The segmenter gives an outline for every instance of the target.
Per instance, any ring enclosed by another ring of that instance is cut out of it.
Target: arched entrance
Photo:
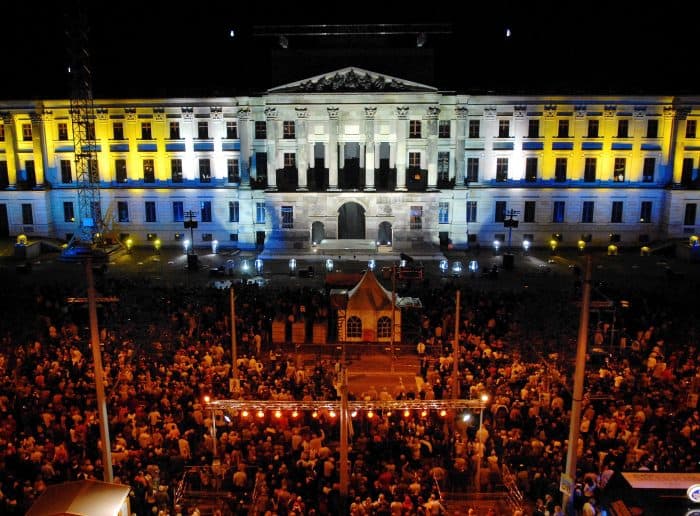
[[[318,244],[325,239],[325,228],[323,222],[317,221],[312,223],[312,232],[311,236],[313,245]]]
[[[342,205],[338,211],[338,239],[365,239],[365,210],[360,204],[353,202],[349,202]]]
[[[377,236],[377,241],[379,245],[391,245],[392,239],[392,224],[385,221],[379,224]]]

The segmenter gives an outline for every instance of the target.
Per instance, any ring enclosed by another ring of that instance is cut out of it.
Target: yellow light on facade
[[[386,416],[389,417],[392,415],[392,410],[391,412],[390,410],[386,412]]]
[[[647,246],[642,246],[640,250],[640,255],[643,256],[649,256],[650,252],[650,248]]]
[[[291,415],[292,415],[292,418],[297,418],[298,416],[298,411],[296,410],[294,410]]]
[[[351,417],[354,418],[357,416],[357,412],[358,411],[354,410],[351,413]]]
[[[243,410],[241,414],[243,418],[247,418],[249,416],[249,412],[247,410]]]
[[[318,413],[315,409],[312,413],[312,418],[318,418]]]
[[[485,393],[481,395],[481,400],[483,403],[487,403],[489,400],[489,395]]]
[[[126,241],[126,246],[128,251],[132,251],[131,250],[133,246],[133,240],[130,238],[129,237]]]
[[[275,413],[275,418],[279,419],[280,418],[282,417],[282,412],[280,410],[276,410]]]
[[[374,416],[374,414],[372,410],[371,410],[367,412],[367,417],[368,419],[372,419]]]
[[[607,249],[607,252],[608,256],[616,256],[618,253],[618,247],[614,244],[610,244]]]
[[[329,416],[332,418],[335,418],[336,416],[336,412],[332,410],[329,412]]]
[[[440,416],[442,417],[446,417],[447,413],[448,412],[444,409],[443,408],[440,412]]]
[[[699,241],[699,237],[696,235],[692,235],[690,238],[690,245],[694,246],[698,245]]]
[[[263,410],[259,410],[257,413],[257,417],[259,418],[263,418],[264,416],[264,412]]]
[[[552,251],[556,251],[558,244],[557,240],[553,239],[551,239],[549,243],[550,247]]]
[[[208,404],[211,400],[210,396],[209,395],[205,395],[203,398],[204,402]]]
[[[586,242],[583,240],[579,240],[577,244],[578,246],[579,251],[583,251],[584,250],[586,246]]]
[[[410,411],[407,409],[405,409],[403,414],[405,418],[408,418],[410,415]]]

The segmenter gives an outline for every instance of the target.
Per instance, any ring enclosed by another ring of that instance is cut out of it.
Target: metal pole
[[[341,512],[346,512],[347,504],[349,480],[348,463],[348,437],[348,424],[349,426],[348,401],[347,368],[344,363],[341,370],[342,377],[341,382],[340,438],[340,482]]]
[[[452,398],[456,400],[460,397],[460,386],[458,377],[459,373],[458,369],[459,355],[459,338],[460,316],[460,300],[461,292],[458,288],[456,292],[456,299],[455,322],[453,352],[453,364],[452,379],[453,385],[452,394]]]
[[[392,304],[391,327],[390,345],[391,363],[391,372],[394,373],[395,371],[395,348],[394,350],[395,342],[395,323],[396,325],[395,317],[396,295],[396,268],[395,263],[392,267]]]
[[[212,425],[211,429],[212,437],[212,443],[213,461],[217,460],[217,438],[216,421],[215,419],[216,415],[214,409],[212,409],[212,415],[211,413],[212,421]]]
[[[481,435],[483,424],[483,416],[484,406],[482,401],[481,410],[480,408],[479,428],[477,433],[478,451],[478,457],[476,479],[476,488],[477,492],[481,492],[481,483],[480,479],[481,463],[483,459],[483,444],[481,440]]]
[[[102,456],[105,482],[113,482],[113,473],[111,453],[111,445],[109,433],[105,394],[103,373],[97,316],[96,297],[93,278],[92,261],[89,257],[86,263],[86,275],[88,291],[88,302],[91,342],[93,358],[98,412],[99,414],[100,434],[102,442]]]
[[[230,292],[230,307],[231,329],[232,360],[232,376],[234,384],[234,388],[238,386],[237,353],[236,317],[235,312],[235,298],[234,287],[231,285]]]
[[[583,392],[585,376],[586,359],[591,289],[591,257],[587,255],[585,276],[583,288],[578,335],[574,377],[574,385],[567,454],[566,469],[567,478],[572,484],[575,482],[577,457],[576,456],[577,444],[579,436]],[[564,492],[563,503],[567,514],[573,514],[573,495]]]

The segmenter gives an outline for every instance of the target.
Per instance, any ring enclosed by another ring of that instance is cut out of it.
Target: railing
[[[508,493],[506,498],[513,511],[517,510],[522,511],[523,509],[523,496],[517,485],[516,477],[512,474],[505,464],[502,467],[502,475],[503,481]]]

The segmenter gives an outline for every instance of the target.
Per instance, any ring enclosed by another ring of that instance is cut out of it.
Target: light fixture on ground
[[[449,266],[449,261],[445,259],[441,259],[439,263],[439,267],[441,274],[445,275],[447,273]]]
[[[264,264],[262,259],[261,258],[257,258],[254,263],[256,272],[259,274],[260,274],[263,272]]]
[[[292,275],[294,275],[296,270],[297,264],[297,262],[295,258],[290,258],[288,264],[289,270],[289,274]]]
[[[211,244],[211,248],[212,254],[216,254],[218,250],[218,244],[219,244],[218,240],[212,240]]]
[[[376,266],[376,262],[374,259],[370,259],[368,262],[368,270],[373,271],[375,270]]]
[[[579,252],[581,252],[581,253],[585,250],[586,244],[586,243],[584,240],[580,239],[577,244]]]
[[[463,266],[462,262],[458,261],[456,261],[452,263],[451,271],[453,276],[459,276],[462,274],[463,270]]]
[[[333,260],[329,258],[330,259],[326,259],[325,263],[325,267],[327,272],[332,272],[334,268],[334,264]]]
[[[248,273],[250,270],[250,263],[248,259],[242,259],[240,267],[242,272],[244,273]]]
[[[523,248],[525,253],[528,253],[531,246],[531,242],[529,240],[525,239],[524,241],[523,239]]]
[[[555,239],[551,239],[549,243],[550,245],[551,253],[554,254],[555,254],[558,247],[558,241]]]
[[[468,265],[469,270],[471,273],[475,273],[478,271],[479,267],[478,261],[474,260],[471,260]]]
[[[160,254],[161,245],[162,245],[161,241],[160,239],[156,239],[153,244],[154,246],[154,250],[155,254]]]
[[[191,243],[189,239],[185,239],[183,243],[183,246],[185,254],[188,254],[190,246]]]
[[[133,240],[130,238],[129,237],[126,241],[126,245],[127,253],[129,253],[129,255],[132,251],[133,245]]]
[[[500,241],[496,239],[496,240],[493,241],[493,247],[496,254],[498,254],[498,253],[500,249],[501,243]]]

